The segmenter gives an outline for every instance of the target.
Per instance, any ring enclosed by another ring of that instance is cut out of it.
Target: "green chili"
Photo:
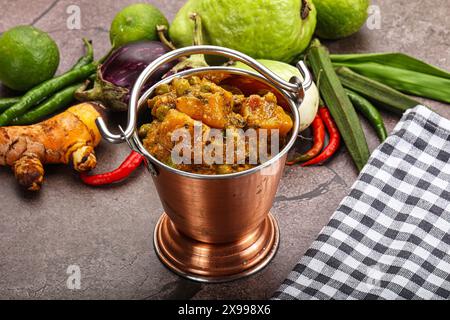
[[[15,97],[11,98],[0,98],[0,113],[6,110],[10,107],[17,103],[20,99],[20,97]]]
[[[380,113],[373,104],[363,97],[355,92],[348,89],[345,90],[353,105],[369,122],[373,127],[380,141],[383,142],[386,140],[388,134],[386,129],[384,123],[383,119]]]
[[[86,51],[85,55],[80,58],[77,62],[70,70],[71,71],[78,69],[87,65],[93,62],[94,58],[94,52],[93,48],[92,43],[91,41],[83,37],[83,41],[85,46],[85,51]],[[16,103],[20,102],[21,98],[22,97],[16,97],[12,98],[0,98],[0,114],[16,104]],[[41,101],[39,101],[35,103],[39,103]]]
[[[20,100],[20,101],[0,115],[0,127],[10,124],[13,119],[22,116],[30,109],[45,98],[74,83],[85,80],[89,76],[94,73],[97,67],[97,63],[92,63],[78,69],[72,70],[62,75],[47,81],[28,91]]]
[[[58,111],[68,106],[74,99],[74,95],[75,91],[81,87],[84,83],[78,83],[78,84],[68,87],[61,91],[55,94],[43,102],[43,103],[27,113],[19,117],[14,119],[11,123],[13,125],[27,125],[36,123],[44,119]]]
[[[92,44],[92,41],[89,40],[85,38],[83,38],[83,40],[85,47],[86,52],[84,56],[82,56],[72,68],[71,70],[77,69],[89,64],[93,62],[94,58],[94,52]]]

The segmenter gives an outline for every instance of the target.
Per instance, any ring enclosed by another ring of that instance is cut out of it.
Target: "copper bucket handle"
[[[96,123],[104,139],[111,143],[116,144],[126,142],[130,143],[136,130],[137,116],[139,97],[142,88],[154,72],[162,65],[184,56],[188,56],[194,54],[202,54],[219,55],[242,62],[251,67],[261,74],[273,85],[290,93],[293,99],[298,100],[302,99],[305,91],[311,87],[312,83],[311,75],[303,61],[299,61],[297,66],[304,79],[302,82],[294,77],[291,82],[287,82],[252,58],[238,51],[222,47],[206,46],[192,46],[178,49],[170,52],[160,57],[151,63],[141,74],[133,87],[130,97],[128,113],[128,124],[125,130],[120,129],[120,134],[115,134],[110,131],[102,117],[96,118]]]

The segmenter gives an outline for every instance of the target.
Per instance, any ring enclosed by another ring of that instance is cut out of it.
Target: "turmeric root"
[[[22,126],[0,127],[0,166],[11,166],[19,184],[31,191],[39,191],[44,180],[44,164],[67,164],[72,163],[75,170],[83,172],[93,169],[96,165],[96,159],[94,149],[101,141],[101,137],[94,120],[100,115],[93,104],[84,103],[71,107],[66,111],[47,120],[31,126]]]

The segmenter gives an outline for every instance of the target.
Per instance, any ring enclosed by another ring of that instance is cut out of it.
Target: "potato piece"
[[[224,92],[223,94],[217,93],[213,94],[208,98],[208,102],[204,108],[203,121],[208,125],[212,127],[222,129],[226,127],[228,123],[229,116],[232,111],[231,104],[232,98],[232,94],[228,92]]]
[[[176,129],[183,128],[183,127],[189,129],[193,127],[195,123],[194,119],[193,119],[188,115],[173,109],[167,113],[167,114],[164,120],[161,124],[161,133],[164,134],[169,134],[176,130]]]
[[[177,110],[188,115],[193,119],[200,121],[211,127],[215,128],[222,129],[228,126],[233,115],[232,108],[233,97],[231,93],[224,91],[213,93],[199,93],[199,97],[193,96],[191,95],[179,97],[176,101],[176,106]]]
[[[175,131],[183,128],[189,130],[192,140],[191,142],[192,150],[194,145],[194,139],[197,138],[194,133],[195,120],[185,114],[174,109],[168,111],[166,116],[162,122],[154,121],[146,128],[147,132],[147,136],[143,141],[145,148],[159,160],[165,163],[172,163],[171,158],[171,152],[176,143],[172,141],[172,137]],[[200,139],[211,129],[207,126],[202,124],[202,132]],[[202,149],[203,151],[203,144]]]
[[[285,112],[283,108],[277,105],[277,100],[274,94],[269,92],[263,98],[257,95],[253,95],[247,98],[241,109],[241,114],[246,120],[248,126],[257,129],[261,128],[264,129],[279,129],[280,136],[286,136],[291,130],[293,126],[293,122],[290,116]]]
[[[201,100],[196,97],[192,96],[183,96],[185,97],[181,97],[176,100],[176,109],[179,111],[188,115],[193,119],[200,121],[204,120],[203,119],[204,111],[204,104]]]

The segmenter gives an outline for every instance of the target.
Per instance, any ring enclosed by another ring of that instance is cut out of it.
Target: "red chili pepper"
[[[90,176],[86,173],[80,173],[80,177],[85,184],[93,186],[101,186],[110,184],[121,181],[125,179],[130,176],[132,172],[136,170],[143,161],[144,159],[142,155],[134,151],[133,150],[126,159],[118,168],[111,172],[95,175]]]
[[[325,124],[329,134],[330,138],[329,144],[327,146],[322,152],[321,154],[306,163],[302,164],[302,167],[318,164],[322,164],[327,160],[339,149],[341,142],[341,137],[337,127],[329,111],[326,107],[321,107],[319,110],[319,115]]]
[[[313,133],[313,139],[314,143],[312,148],[304,154],[301,155],[297,154],[290,160],[285,163],[288,165],[293,165],[298,163],[307,161],[315,157],[319,154],[322,149],[324,145],[325,135],[325,128],[323,120],[321,119],[319,115],[316,115],[311,125]]]

